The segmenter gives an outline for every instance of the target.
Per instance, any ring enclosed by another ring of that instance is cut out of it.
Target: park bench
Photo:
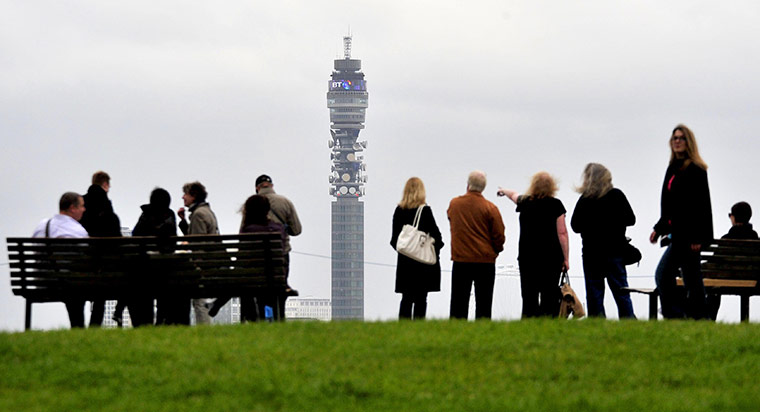
[[[739,240],[717,239],[702,249],[701,256],[704,285],[707,293],[723,295],[740,295],[740,321],[749,321],[750,296],[760,295],[760,289],[757,284],[760,279],[760,240]],[[649,295],[649,320],[656,320],[658,308],[657,300],[658,296],[657,290],[652,288],[624,288],[631,292]],[[677,285],[683,287],[683,280],[678,278]]]
[[[12,293],[26,299],[25,329],[31,329],[32,303],[58,302],[73,298],[85,300],[112,300],[132,298],[158,298],[165,297],[210,298],[222,296],[267,295],[271,296],[298,295],[287,286],[282,240],[279,233],[262,232],[246,234],[224,235],[208,235],[160,238],[156,237],[84,238],[7,238]]]

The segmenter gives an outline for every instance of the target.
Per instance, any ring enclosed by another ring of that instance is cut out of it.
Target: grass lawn
[[[83,330],[0,334],[0,411],[79,410],[138,411],[422,411],[675,411],[760,410],[760,324],[725,325],[706,322],[543,321],[491,322],[359,323],[355,322],[260,324],[225,326],[152,328],[133,330]]]

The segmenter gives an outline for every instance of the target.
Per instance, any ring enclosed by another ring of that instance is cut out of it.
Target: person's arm
[[[431,207],[427,206],[423,209],[420,226],[425,221],[426,232],[432,236],[435,241],[434,246],[436,253],[440,251],[444,245],[440,231],[436,223]]]
[[[621,199],[621,207],[622,217],[621,215],[623,225],[627,227],[635,225],[636,221],[636,218],[631,206],[627,199],[626,195],[621,191],[619,191]]]
[[[516,191],[499,187],[499,189],[497,192],[497,196],[503,196],[508,198],[516,204],[517,204],[518,199],[519,195]]]
[[[491,241],[494,252],[498,255],[504,248],[504,244],[506,240],[505,233],[505,228],[502,217],[498,209],[494,205],[493,210],[493,219],[491,227],[492,227]]]
[[[667,235],[669,232],[669,217],[665,217],[666,211],[665,201],[670,179],[674,176],[671,173],[671,168],[669,167],[666,172],[661,191],[661,210],[660,219],[656,223],[650,236],[650,241],[652,244],[656,243],[659,237]]]
[[[390,245],[392,246],[394,250],[396,249],[397,241],[399,235],[402,229],[403,224],[402,223],[399,215],[400,207],[397,207],[394,212],[392,223],[392,236],[390,241]]]
[[[558,217],[556,222],[557,226],[557,232],[559,240],[562,250],[564,258],[563,269],[565,271],[569,270],[569,239],[565,219],[565,214]]]
[[[712,217],[712,211],[707,172],[700,168],[697,174],[696,182],[697,188],[692,192],[696,195],[696,206],[697,218],[695,222],[696,238],[697,242],[691,243],[691,249],[696,252],[700,252],[702,244],[706,244],[712,241],[714,235]]]
[[[573,211],[571,219],[571,226],[572,230],[576,233],[583,233],[586,229],[586,208],[583,206],[586,204],[582,195],[578,200]]]
[[[178,225],[183,235],[187,235],[188,233],[188,228],[189,226],[185,218],[185,209],[186,208],[182,207],[178,209],[177,214],[180,219],[180,221]]]
[[[293,204],[288,199],[289,212],[286,217],[287,221],[288,234],[292,236],[298,236],[302,231],[302,226],[298,216],[295,208]]]

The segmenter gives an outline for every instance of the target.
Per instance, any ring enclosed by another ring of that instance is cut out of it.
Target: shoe
[[[121,328],[123,323],[123,321],[122,317],[115,315],[112,318],[113,321],[116,322],[118,327]]]

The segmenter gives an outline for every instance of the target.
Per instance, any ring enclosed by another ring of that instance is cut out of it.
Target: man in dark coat
[[[80,222],[87,231],[90,237],[121,237],[121,232],[120,221],[118,217],[114,212],[111,202],[108,198],[107,194],[110,189],[110,177],[106,172],[98,171],[92,176],[92,184],[84,196],[85,210]],[[90,326],[100,326],[103,320],[105,304],[104,300],[92,302],[92,312],[90,320]]]

